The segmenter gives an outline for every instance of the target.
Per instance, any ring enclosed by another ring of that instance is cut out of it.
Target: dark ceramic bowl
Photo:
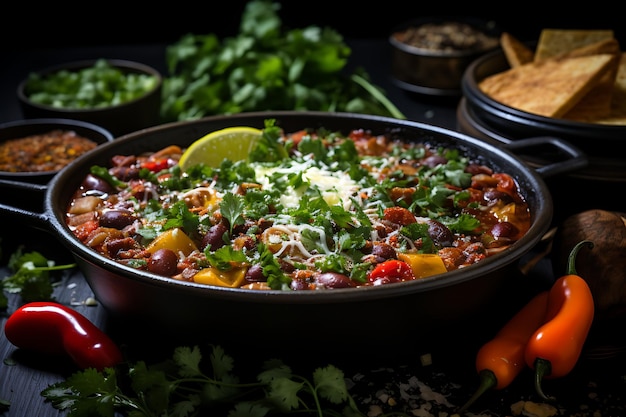
[[[400,87],[408,91],[426,95],[445,96],[461,96],[461,80],[464,72],[468,65],[480,56],[498,46],[500,33],[494,22],[470,17],[448,16],[439,17],[428,17],[410,20],[396,27],[389,37],[392,53],[391,71],[394,82]],[[416,30],[423,29],[435,25],[429,36],[419,36],[419,41],[415,41]],[[455,27],[459,25],[463,28],[470,28],[468,32],[457,30],[448,32],[444,27]],[[483,36],[489,37],[489,43],[484,42]],[[454,45],[453,49],[448,45]]]
[[[9,140],[23,138],[28,136],[45,134],[55,130],[71,131],[82,137],[89,139],[99,145],[112,141],[114,137],[112,133],[102,127],[95,124],[77,120],[53,118],[46,118],[42,119],[29,119],[21,120],[0,124],[0,144]],[[32,182],[47,182],[58,173],[58,169],[53,171],[28,171],[22,172],[0,171],[0,178],[10,180]]]
[[[29,93],[27,89],[28,78],[22,81],[17,88],[17,95],[24,118],[62,118],[86,121],[103,127],[111,132],[114,136],[118,136],[156,125],[160,123],[160,114],[162,83],[162,76],[156,69],[138,62],[113,59],[107,59],[108,64],[116,68],[121,69],[123,73],[146,74],[157,78],[154,88],[138,98],[117,105],[87,109],[66,108],[40,104],[29,99]],[[93,67],[97,60],[85,60],[72,62],[47,68],[36,72],[43,77],[56,73],[61,70],[78,71]]]

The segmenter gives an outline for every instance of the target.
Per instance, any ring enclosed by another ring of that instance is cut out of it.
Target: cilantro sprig
[[[74,268],[77,265],[73,263],[61,265],[55,265],[54,261],[48,259],[40,253],[36,251],[24,253],[24,249],[21,245],[11,255],[7,265],[12,274],[3,278],[0,282],[0,310],[5,310],[8,306],[8,298],[4,293],[19,294],[24,302],[39,301],[47,301],[53,299],[53,277],[50,272]]]
[[[283,415],[296,413],[304,415],[329,416],[363,416],[348,391],[343,371],[332,365],[316,368],[310,377],[297,374],[281,360],[273,359],[266,361],[255,379],[243,383],[235,372],[233,356],[227,355],[222,347],[218,345],[212,347],[207,361],[198,346],[191,347],[183,346],[176,348],[171,359],[151,365],[141,361],[116,368],[108,368],[101,372],[91,369],[82,370],[71,375],[65,380],[49,386],[40,393],[54,408],[68,412],[68,417],[112,417],[119,414],[131,417],[190,417],[212,413],[232,417],[262,417],[268,415]]]

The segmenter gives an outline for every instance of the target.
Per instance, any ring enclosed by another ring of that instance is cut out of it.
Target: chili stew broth
[[[67,225],[81,242],[108,258],[131,267],[180,280],[235,288],[294,291],[365,287],[421,279],[473,265],[509,247],[526,234],[531,224],[529,209],[514,178],[505,172],[495,172],[488,166],[468,159],[459,150],[431,147],[425,143],[407,142],[357,129],[347,134],[307,129],[287,134],[266,120],[263,138],[246,162],[225,160],[216,168],[198,165],[183,172],[177,163],[185,149],[173,145],[149,154],[114,156],[109,167],[92,167],[67,208]]]

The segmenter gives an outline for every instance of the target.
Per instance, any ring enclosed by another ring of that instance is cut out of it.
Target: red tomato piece
[[[402,261],[391,259],[378,264],[369,274],[368,279],[373,285],[379,285],[407,281],[415,279],[412,269],[408,263]]]

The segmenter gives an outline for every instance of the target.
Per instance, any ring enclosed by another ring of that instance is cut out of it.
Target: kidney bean
[[[494,188],[489,188],[484,191],[484,199],[491,205],[501,201],[505,203],[509,203],[513,201],[512,197],[508,193],[498,190]]]
[[[228,226],[224,222],[220,222],[210,227],[207,233],[203,236],[201,244],[203,250],[210,245],[210,249],[213,251],[218,249],[222,247],[225,243],[223,239],[224,234],[228,231]]]
[[[332,272],[327,272],[317,275],[315,278],[315,282],[320,285],[326,288],[344,288],[355,287],[354,281],[351,281],[349,277],[343,274]]]
[[[377,260],[378,263],[388,259],[397,259],[397,254],[395,249],[390,245],[386,243],[382,242],[374,242],[371,253]]]
[[[309,290],[310,288],[309,284],[306,280],[302,279],[293,279],[290,284],[290,288],[295,291],[302,290]]]
[[[439,165],[447,164],[448,160],[446,158],[440,155],[432,155],[424,159],[423,164],[431,168],[433,168]]]
[[[86,190],[94,190],[99,191],[105,193],[112,193],[116,191],[113,186],[103,179],[92,174],[88,174],[82,181],[81,186]]]
[[[139,179],[139,169],[135,167],[116,166],[110,169],[110,174],[122,181],[128,182],[133,179]]]
[[[517,227],[511,223],[506,221],[498,223],[493,225],[489,233],[497,239],[502,238],[509,238],[513,237],[519,233],[519,231]]]
[[[427,223],[428,225],[428,234],[435,244],[440,247],[444,247],[451,246],[453,242],[454,238],[453,234],[447,226],[438,221],[431,219],[429,219]]]
[[[105,241],[104,248],[108,254],[112,257],[116,257],[122,252],[129,251],[135,249],[139,249],[140,247],[136,240],[131,237],[114,238],[112,237]]]
[[[245,275],[244,280],[247,282],[262,282],[266,281],[266,277],[263,274],[262,270],[262,266],[259,264],[255,264],[249,267]]]
[[[165,276],[171,276],[177,273],[177,269],[178,257],[173,251],[169,249],[163,248],[155,251],[149,259],[147,267],[150,272],[160,275]]]
[[[100,226],[105,227],[114,228],[120,230],[130,225],[136,221],[136,217],[129,211],[125,210],[117,209],[115,210],[109,210],[102,213],[99,219]]]

